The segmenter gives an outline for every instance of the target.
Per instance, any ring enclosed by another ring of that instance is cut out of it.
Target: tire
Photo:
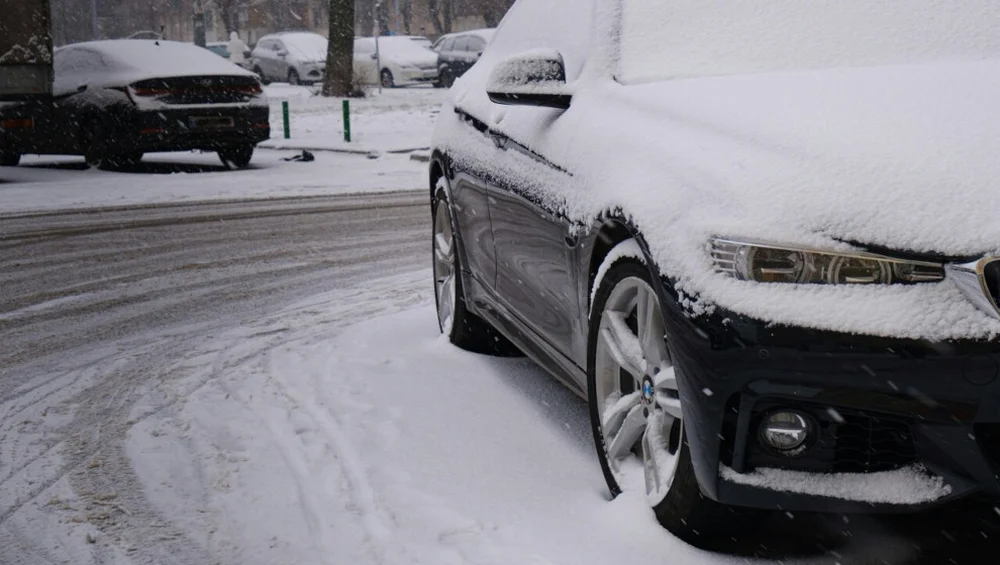
[[[395,84],[394,79],[392,72],[388,69],[383,69],[380,74],[381,84],[383,88],[395,88]]]
[[[446,88],[450,88],[454,85],[455,79],[450,70],[446,68],[440,71],[439,80],[441,87]]]
[[[732,533],[735,511],[704,496],[697,482],[687,445],[678,388],[680,384],[671,361],[668,339],[655,339],[665,334],[661,306],[646,264],[630,257],[622,257],[600,267],[605,274],[595,295],[589,323],[588,354],[588,401],[594,438],[600,465],[612,496],[617,496],[634,485],[643,491],[659,522],[676,536],[689,543],[704,547],[719,535]],[[641,355],[637,361],[628,351]],[[641,372],[641,379],[632,375]]]
[[[290,69],[288,75],[288,82],[290,85],[297,86],[301,84],[301,80],[298,72],[294,69]]]
[[[0,153],[0,167],[16,167],[20,163],[21,155],[16,153]]]
[[[432,259],[435,287],[435,294],[439,327],[453,345],[470,352],[498,356],[519,356],[520,352],[512,343],[481,318],[469,311],[466,304],[461,274],[460,254],[445,183],[442,178],[438,183],[432,206]]]
[[[130,152],[132,153],[123,154],[116,157],[121,167],[129,168],[136,167],[143,160],[144,153],[140,152]]]
[[[270,81],[259,66],[255,66],[253,69],[253,73],[259,76],[262,84],[269,85]]]
[[[243,169],[248,166],[252,158],[255,148],[251,145],[246,145],[242,146],[232,147],[218,151],[219,158],[226,167],[231,170],[236,169]]]

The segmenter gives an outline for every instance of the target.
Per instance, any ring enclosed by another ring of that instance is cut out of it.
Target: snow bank
[[[767,468],[758,469],[751,473],[741,474],[723,465],[720,469],[720,477],[730,482],[774,491],[826,497],[858,502],[901,505],[913,505],[935,501],[951,494],[952,490],[941,477],[928,474],[922,467],[914,466],[892,471],[873,473],[851,473],[825,474]]]

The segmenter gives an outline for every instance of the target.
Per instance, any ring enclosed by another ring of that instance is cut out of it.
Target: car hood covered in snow
[[[779,285],[737,281],[715,272],[706,247],[714,235],[838,250],[865,248],[951,257],[979,257],[1000,250],[1000,208],[992,204],[1000,171],[1000,139],[995,118],[1000,114],[1000,59],[920,65],[803,71],[676,80],[630,85],[586,76],[569,87],[577,92],[569,111],[501,107],[490,103],[482,87],[491,65],[474,68],[454,88],[454,104],[568,172],[564,174],[528,158],[494,172],[514,183],[535,188],[542,199],[585,226],[607,211],[622,210],[644,236],[659,267],[676,282],[693,313],[709,311],[717,306],[768,321],[838,331],[925,339],[982,338],[1000,335],[1000,322],[975,308],[951,282],[906,286]],[[460,121],[446,118],[439,124],[437,143],[455,155],[487,167],[493,144]]]
[[[1000,250],[1000,208],[995,205],[1000,192],[1000,130],[1000,59],[982,62],[816,71],[655,83],[615,89],[602,104],[629,109],[619,116],[628,132],[671,163],[697,167],[704,178],[677,182],[743,211],[738,215],[836,239],[904,251],[952,256],[982,255]],[[732,236],[770,236],[765,229],[747,227],[744,233],[725,233]],[[667,186],[648,191],[648,196],[671,193]],[[659,171],[666,185],[675,173]]]

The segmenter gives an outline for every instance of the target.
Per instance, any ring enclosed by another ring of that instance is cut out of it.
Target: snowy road
[[[176,204],[0,217],[0,565],[57,563],[189,565],[352,564],[678,564],[772,562],[708,554],[665,535],[639,497],[627,494],[609,503],[593,453],[585,405],[525,360],[496,360],[458,352],[437,336],[428,266],[429,209],[423,191],[368,195]],[[938,515],[903,522],[858,518],[776,515],[766,517],[769,531],[733,542],[731,551],[786,563],[943,563],[992,548],[1000,528]]]

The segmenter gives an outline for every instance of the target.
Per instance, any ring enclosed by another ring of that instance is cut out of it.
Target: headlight
[[[864,284],[906,284],[941,281],[944,277],[944,266],[939,263],[907,260],[863,252],[843,253],[772,245],[763,243],[749,243],[723,239],[716,239],[711,242],[711,256],[717,270],[740,280],[777,283]]]

